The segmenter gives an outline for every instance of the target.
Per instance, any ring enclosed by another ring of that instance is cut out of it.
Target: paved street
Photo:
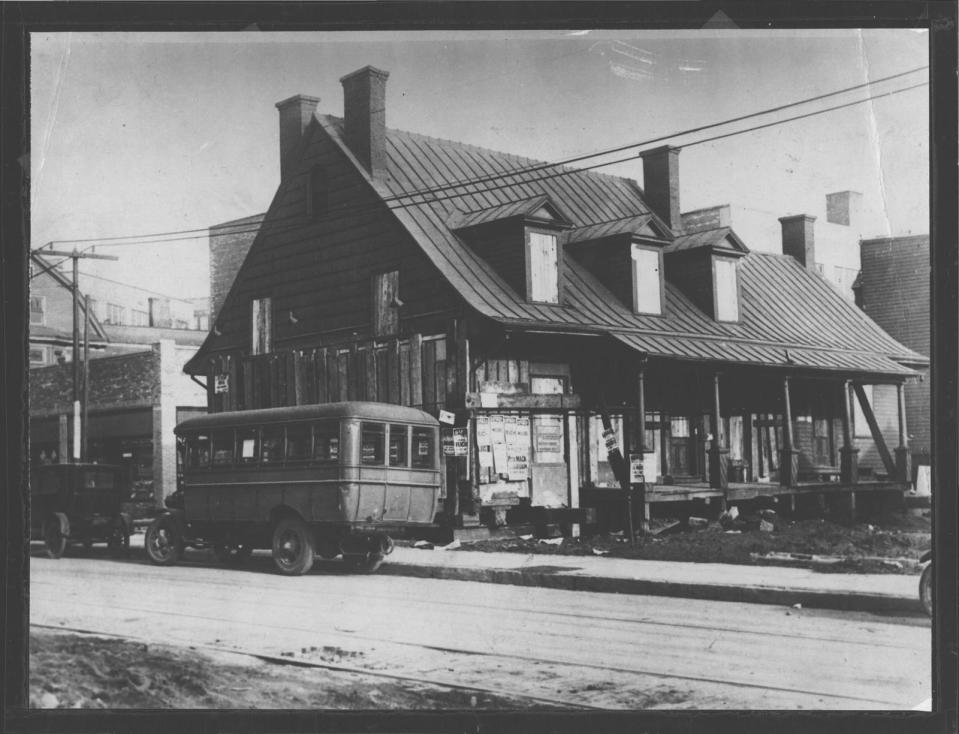
[[[138,555],[124,563],[101,556],[52,560],[36,555],[31,560],[31,623],[38,625],[111,634],[208,649],[230,650],[325,666],[333,649],[340,667],[521,695],[570,705],[607,708],[856,709],[909,709],[930,696],[930,626],[920,618],[791,609],[787,607],[570,591],[382,575],[362,576],[344,574],[338,563],[320,564],[306,577],[286,578],[273,573],[269,556],[258,553],[245,570],[221,569],[209,554],[196,552],[184,564],[171,568],[153,567]]]

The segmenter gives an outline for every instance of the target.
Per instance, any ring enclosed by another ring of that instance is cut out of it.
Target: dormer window
[[[660,250],[631,244],[632,291],[633,311],[638,314],[646,314],[661,315],[663,311],[663,299],[661,255]]]
[[[737,259],[714,256],[713,261],[714,294],[715,304],[715,317],[717,321],[735,322],[740,320],[737,267]]]
[[[526,262],[527,270],[527,295],[529,301],[555,304],[559,302],[559,269],[557,239],[557,235],[527,230]]]

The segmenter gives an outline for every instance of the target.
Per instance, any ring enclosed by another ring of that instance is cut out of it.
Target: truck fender
[[[68,517],[63,513],[57,512],[52,514],[59,524],[61,533],[63,537],[69,537],[70,533],[70,525]]]

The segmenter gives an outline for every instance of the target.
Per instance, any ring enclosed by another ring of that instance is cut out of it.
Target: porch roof
[[[880,354],[823,348],[799,348],[785,344],[765,343],[703,337],[679,337],[672,335],[613,332],[612,336],[621,343],[639,352],[655,357],[695,361],[706,361],[758,366],[851,373],[864,373],[897,377],[915,375],[914,371]]]

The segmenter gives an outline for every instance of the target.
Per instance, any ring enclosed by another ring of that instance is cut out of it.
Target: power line
[[[375,206],[385,203],[391,209],[400,209],[486,193],[612,165],[635,159],[636,154],[622,158],[517,181],[511,181],[473,191],[458,193],[440,197],[435,194],[468,186],[514,178],[589,159],[688,135],[817,101],[908,75],[929,68],[922,66],[872,81],[761,111],[643,141],[549,163],[542,163],[510,171],[457,181],[430,188],[423,188],[383,197]],[[209,235],[210,227],[147,234],[54,241],[47,244],[96,242],[103,246],[125,246],[158,244],[190,240]],[[905,92],[929,84],[923,81],[917,84],[807,113],[686,143],[683,147],[709,142],[806,118]],[[262,222],[255,225],[241,224],[218,228],[221,236],[259,232]],[[372,205],[345,205],[331,211],[342,216],[328,221],[357,213],[374,210]],[[303,217],[295,216],[272,219],[273,224],[287,220],[296,220],[295,224],[273,230],[279,232],[299,227]],[[394,206],[389,204],[413,197],[430,197],[423,201],[412,201]],[[138,240],[133,242],[118,242],[133,239]],[[143,239],[153,237],[165,239]],[[184,237],[174,235],[192,235]]]

